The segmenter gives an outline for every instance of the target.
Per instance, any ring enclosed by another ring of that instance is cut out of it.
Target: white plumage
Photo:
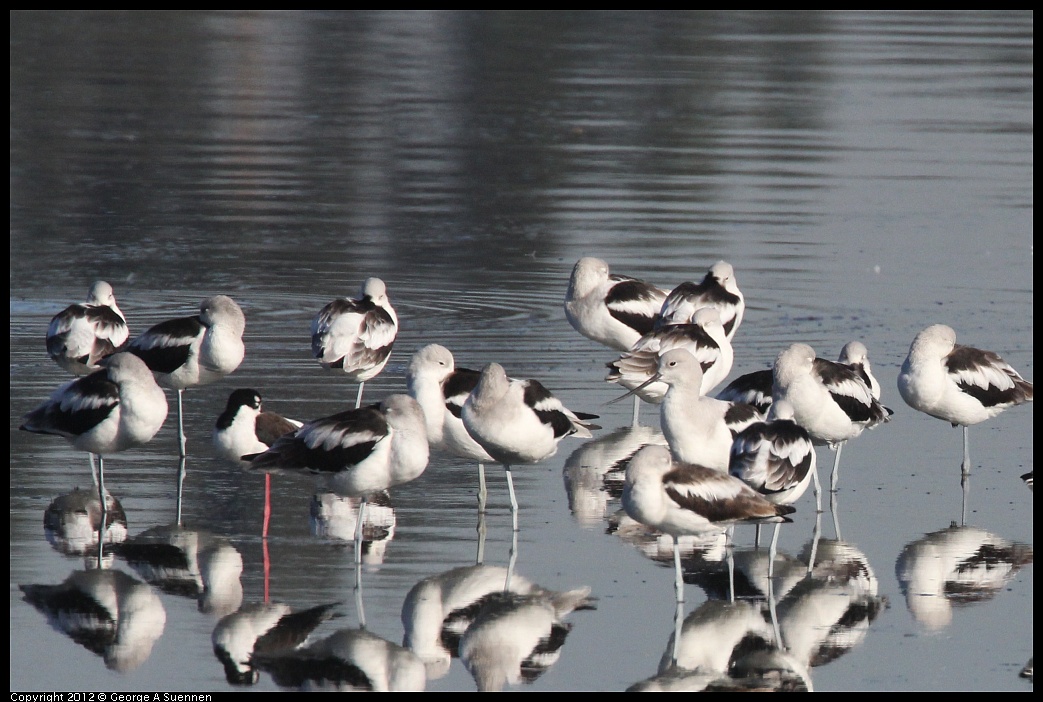
[[[71,305],[53,317],[50,323],[46,338],[46,346],[49,356],[64,369],[76,375],[85,375],[100,369],[99,360],[122,349],[128,340],[129,332],[124,316],[117,305],[112,286],[104,281],[97,281],[92,286],[84,303]]]
[[[919,332],[912,343],[898,378],[899,391],[906,403],[914,409],[964,428],[964,458],[962,473],[970,473],[968,427],[994,417],[1007,408],[1033,400],[1033,386],[996,353],[957,344],[955,331],[946,325],[935,324]]]
[[[323,307],[314,319],[312,325],[312,353],[323,367],[342,370],[350,380],[360,383],[355,407],[360,407],[364,384],[381,372],[387,363],[398,333],[398,317],[389,300],[385,283],[380,278],[370,277],[363,282],[359,297],[355,299],[338,298]]]
[[[659,313],[667,295],[666,291],[644,281],[627,276],[610,273],[608,263],[594,257],[583,257],[574,265],[564,303],[565,314],[572,327],[588,338],[618,351],[627,351],[644,334],[652,329],[654,320]]]

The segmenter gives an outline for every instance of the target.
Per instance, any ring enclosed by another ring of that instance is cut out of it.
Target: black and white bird
[[[691,319],[697,309],[711,307],[718,310],[728,341],[732,340],[742,321],[745,310],[745,298],[737,284],[732,265],[724,261],[717,261],[708,271],[700,283],[685,282],[675,287],[666,298],[656,319],[655,326],[659,327],[668,324],[683,323]]]
[[[699,534],[740,523],[770,523],[792,521],[786,516],[796,511],[791,505],[775,505],[741,480],[717,469],[676,460],[667,448],[659,445],[648,445],[639,450],[628,465],[622,498],[623,508],[632,519],[673,537],[676,601],[683,601],[683,581],[678,540],[682,536]]]
[[[955,331],[946,325],[935,324],[919,332],[913,341],[898,378],[898,389],[906,403],[916,410],[963,428],[964,442],[963,475],[970,473],[968,427],[994,417],[1006,409],[1033,400],[1033,384],[1025,379],[1009,364],[994,352],[957,344]]]
[[[591,429],[601,428],[588,422],[596,415],[579,415],[568,409],[537,380],[509,378],[500,363],[490,363],[483,368],[478,383],[467,399],[462,409],[461,416],[468,433],[505,469],[511,503],[513,528],[518,531],[518,506],[511,473],[512,465],[537,463],[555,454],[559,443],[564,437],[592,438]]]
[[[753,422],[763,420],[763,416],[751,405],[721,401],[702,394],[702,366],[698,359],[685,349],[671,349],[658,358],[658,371],[645,383],[664,382],[668,388],[660,406],[660,423],[671,453],[678,461],[697,464],[727,473],[730,459],[730,451],[735,434]],[[626,395],[612,402],[624,399]],[[640,386],[631,392],[639,391]]]
[[[164,393],[143,361],[130,353],[122,352],[102,359],[100,370],[64,384],[54,391],[49,399],[24,416],[20,429],[30,432],[62,436],[76,449],[98,456],[97,486],[100,512],[99,527],[106,523],[105,507],[109,500],[104,480],[104,456],[140,446],[150,441],[164,424],[168,410],[167,401]],[[99,556],[102,537],[99,533]]]
[[[773,376],[773,368],[769,367],[739,376],[715,395],[718,399],[752,404],[766,414],[772,402]],[[868,386],[874,398],[879,400],[881,392],[880,386],[872,371],[866,346],[861,341],[851,341],[843,347],[838,358],[838,363],[848,366],[857,373]]]
[[[97,281],[92,285],[85,302],[71,305],[53,317],[50,323],[46,338],[47,353],[58,365],[75,375],[84,375],[99,370],[99,360],[123,349],[129,337],[128,327],[124,316],[117,305],[112,286],[104,281]]]
[[[199,315],[172,319],[157,324],[133,339],[128,347],[128,351],[140,357],[154,373],[160,385],[177,391],[178,407],[178,432],[180,457],[186,456],[186,443],[183,420],[183,391],[188,388],[211,383],[223,378],[238,368],[244,358],[245,348],[242,337],[245,330],[245,317],[239,305],[231,297],[219,295],[202,300]]]
[[[831,477],[831,491],[836,491],[841,451],[845,442],[860,435],[865,429],[872,428],[889,420],[892,411],[882,405],[873,395],[871,389],[857,371],[843,364],[816,357],[814,349],[806,344],[796,343],[779,353],[773,368],[773,401],[786,400],[793,406],[794,421],[806,429],[816,444],[830,446],[835,453],[834,463]]]
[[[271,471],[308,471],[326,477],[331,490],[341,496],[361,498],[355,536],[355,566],[361,563],[362,538],[366,501],[369,496],[418,478],[428,465],[429,449],[423,410],[411,396],[393,393],[380,404],[357,408],[308,422],[295,432],[279,437],[267,451],[243,456],[252,469]]]
[[[237,389],[230,394],[226,407],[217,420],[213,434],[214,445],[219,455],[229,461],[244,466],[249,465],[248,461],[242,460],[242,456],[266,451],[280,436],[296,431],[303,422],[286,418],[276,413],[265,411],[262,406],[262,398],[255,389]],[[270,474],[265,475],[265,497],[262,536],[267,536],[271,510],[270,491]]]
[[[805,493],[809,485],[813,483],[817,511],[821,511],[821,492],[817,471],[817,456],[810,434],[794,421],[794,409],[787,400],[772,403],[765,421],[752,424],[737,434],[731,447],[729,473],[745,482],[774,504],[793,504]]]
[[[312,632],[324,622],[340,615],[336,610],[340,603],[325,604],[294,612],[286,603],[266,602],[248,604],[219,620],[211,636],[214,654],[223,666],[228,683],[234,685],[255,685],[259,678],[259,673],[253,663],[253,655],[268,655],[293,650],[305,644]]]
[[[583,257],[574,265],[565,298],[564,309],[569,323],[583,336],[618,351],[628,351],[641,336],[652,330],[655,318],[659,314],[668,292],[646,282],[629,276],[611,273],[607,262],[593,257]]]
[[[359,383],[355,408],[360,407],[364,384],[382,371],[389,359],[398,331],[398,317],[389,300],[385,283],[380,278],[370,277],[363,282],[359,297],[355,299],[338,298],[323,307],[312,322],[312,353],[324,368],[342,370],[349,379]]]
[[[411,359],[406,371],[406,381],[408,393],[417,400],[424,411],[428,438],[431,448],[461,458],[475,461],[478,466],[479,483],[478,492],[479,512],[485,512],[487,493],[484,465],[494,460],[489,454],[468,432],[463,423],[461,416],[463,406],[471,392],[477,385],[481,375],[479,371],[456,367],[453,355],[446,347],[436,344],[429,344],[418,350]]]
[[[609,373],[606,379],[633,391],[642,399],[655,405],[661,402],[667,390],[666,382],[648,380],[658,372],[658,360],[667,351],[678,348],[687,349],[699,362],[703,371],[700,393],[706,395],[730,374],[734,357],[732,346],[725,332],[718,309],[708,307],[696,310],[688,323],[671,324],[662,326],[646,334],[616,360],[608,363]]]

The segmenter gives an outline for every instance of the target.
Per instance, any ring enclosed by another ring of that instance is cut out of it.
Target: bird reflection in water
[[[459,655],[465,667],[475,680],[479,691],[501,691],[505,685],[530,684],[556,663],[572,625],[563,620],[575,610],[594,609],[589,586],[564,592],[541,591],[523,595],[512,592],[501,592],[487,599],[459,641]]]
[[[315,536],[353,544],[356,530],[361,499],[356,497],[344,497],[328,491],[315,494],[310,504],[310,530]],[[386,550],[395,533],[396,516],[387,490],[373,494],[368,498],[363,518],[361,563],[376,565],[383,563]]]
[[[415,584],[407,595],[402,608],[402,621],[405,632],[403,645],[416,653],[425,663],[428,679],[437,679],[446,675],[450,669],[451,659],[459,655],[459,641],[488,600],[503,595],[507,568],[479,564],[474,566],[458,567],[426,578]],[[532,594],[541,590],[523,576],[515,575],[510,582],[510,593],[520,595]]]
[[[243,589],[240,579],[243,568],[242,555],[224,538],[205,531],[190,529],[175,525],[165,525],[151,528],[116,546],[115,551],[149,583],[170,594],[197,598],[199,611],[220,617],[236,611],[243,601]]]
[[[418,692],[426,688],[426,675],[423,661],[412,651],[379,637],[363,628],[346,628],[335,632],[326,638],[295,650],[272,654],[265,653],[253,655],[253,663],[257,668],[270,674],[278,686],[305,691],[341,691]]]
[[[73,572],[63,583],[56,585],[31,584],[19,586],[27,602],[46,615],[51,626],[94,653],[102,657],[107,668],[124,674],[136,669],[148,658],[156,641],[162,635],[166,621],[166,611],[152,587],[120,571],[95,569]]]
[[[326,604],[295,612],[285,603],[265,602],[245,605],[237,611],[222,618],[215,627],[211,637],[214,653],[224,668],[227,681],[233,685],[252,685],[257,683],[260,675],[253,663],[254,655],[270,655],[293,650],[305,643],[314,630],[324,622],[341,615],[334,610],[340,603]]]
[[[46,509],[44,515],[44,530],[48,543],[62,554],[73,556],[92,556],[89,560],[96,564],[99,529],[102,517],[101,504],[96,490],[85,490],[77,487],[72,492],[55,498]],[[124,542],[128,536],[126,515],[119,500],[106,491],[105,528],[102,532],[104,545]],[[111,561],[111,556],[106,556],[105,560]],[[106,548],[106,555],[111,552]]]
[[[895,571],[909,611],[920,624],[931,630],[939,630],[951,624],[954,608],[988,600],[1000,592],[1021,568],[1033,562],[1033,551],[1030,545],[1009,541],[976,527],[958,526],[953,522],[948,528],[930,533],[906,546],[897,559]]]

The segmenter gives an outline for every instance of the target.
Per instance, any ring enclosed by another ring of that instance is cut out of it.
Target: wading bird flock
[[[772,368],[740,375],[712,397],[711,393],[732,373],[733,345],[747,306],[731,264],[719,260],[700,281],[687,281],[670,290],[610,271],[607,262],[587,256],[575,263],[564,299],[564,315],[578,333],[616,352],[605,381],[622,385],[634,399],[634,426],[642,401],[657,405],[667,445],[647,444],[629,459],[621,504],[630,517],[673,538],[677,601],[684,600],[678,538],[739,524],[784,523],[809,485],[815,485],[816,511],[822,511],[814,446],[827,445],[835,452],[830,491],[837,491],[841,450],[847,442],[891,419],[862,342],[848,342],[836,362],[819,357],[808,344],[794,343],[780,349]],[[235,389],[216,423],[212,440],[220,456],[259,472],[304,471],[323,476],[336,494],[361,499],[355,537],[356,572],[359,565],[365,500],[422,475],[432,450],[477,463],[479,512],[487,508],[485,463],[501,463],[506,475],[514,532],[520,525],[512,469],[553,457],[562,438],[592,438],[597,416],[571,410],[538,380],[511,377],[501,363],[487,362],[479,371],[457,366],[448,348],[432,343],[414,352],[406,370],[406,394],[391,394],[378,403],[362,405],[364,384],[385,369],[398,334],[399,322],[382,279],[367,278],[357,299],[338,298],[321,308],[311,324],[311,353],[319,364],[359,384],[354,408],[301,423],[264,411],[256,389]],[[157,434],[169,412],[163,387],[177,391],[179,458],[186,456],[183,391],[225,379],[243,362],[245,317],[238,303],[223,294],[202,300],[198,315],[167,320],[132,338],[109,283],[93,284],[86,302],[70,306],[53,317],[46,334],[47,355],[75,376],[22,419],[21,430],[61,436],[90,457],[103,513],[107,501],[103,457],[144,445]],[[952,327],[934,323],[915,336],[897,382],[901,397],[913,409],[963,428],[963,475],[970,473],[969,427],[1034,398],[1031,384],[996,353],[958,344]],[[229,652],[229,675],[251,677],[257,674]],[[273,623],[286,612],[266,615]],[[266,486],[265,537],[269,509]]]

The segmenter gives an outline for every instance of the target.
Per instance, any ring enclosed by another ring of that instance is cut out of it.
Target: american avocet
[[[137,669],[150,655],[155,643],[163,633],[166,621],[166,613],[160,598],[150,586],[117,569],[94,569],[73,572],[59,585],[34,584],[18,585],[26,601],[46,616],[54,628],[102,658],[107,668],[123,673]]]
[[[671,452],[678,461],[697,464],[724,472],[728,471],[730,451],[735,434],[750,423],[764,418],[750,405],[732,403],[706,397],[701,392],[703,374],[700,362],[686,349],[671,349],[658,358],[658,371],[645,383],[664,382],[668,387],[660,408],[660,422]]]
[[[766,413],[772,404],[773,376],[773,368],[769,368],[750,372],[738,377],[716,394],[717,399],[752,404],[762,413]],[[858,341],[851,341],[842,348],[837,363],[848,366],[858,374],[870,389],[875,399],[880,400],[880,386],[872,372],[868,356],[868,351],[863,343]]]
[[[794,421],[794,408],[787,400],[781,400],[772,404],[765,421],[752,424],[737,434],[731,447],[729,470],[730,474],[744,481],[770,501],[777,504],[794,504],[805,492],[813,481],[817,510],[821,511],[820,487],[817,472],[816,452],[810,434]]]
[[[743,319],[745,308],[744,296],[737,284],[733,267],[725,261],[718,261],[708,271],[700,283],[687,282],[680,284],[671,291],[664,302],[656,320],[656,327],[674,323],[682,323],[691,318],[697,309],[708,307],[717,309],[728,340],[732,340]]]
[[[905,402],[916,410],[963,428],[964,442],[963,475],[970,474],[968,427],[994,417],[1007,408],[1033,400],[1033,386],[996,353],[957,344],[955,331],[946,325],[935,324],[919,332],[913,341],[898,378],[898,388]]]
[[[623,354],[615,361],[608,363],[609,373],[606,380],[617,383],[636,393],[643,400],[656,404],[661,402],[667,390],[667,383],[659,381],[647,382],[658,370],[658,358],[669,350],[679,348],[687,350],[699,361],[703,371],[700,394],[707,394],[721,382],[731,371],[734,356],[731,343],[726,335],[718,310],[711,308],[699,308],[693,315],[690,323],[665,325],[645,335],[628,351]]]
[[[406,371],[406,381],[409,394],[416,399],[424,411],[430,447],[458,457],[477,462],[479,479],[478,497],[479,511],[485,512],[487,493],[484,464],[493,462],[493,458],[468,432],[461,417],[462,408],[467,398],[478,383],[481,372],[465,368],[457,368],[452,354],[446,347],[436,344],[429,344],[418,350],[411,359]]]
[[[180,456],[186,456],[186,443],[183,420],[183,391],[187,388],[214,382],[233,372],[243,361],[245,350],[242,338],[245,328],[245,317],[239,305],[228,296],[219,295],[202,300],[199,315],[168,320],[155,325],[131,341],[128,350],[142,359],[154,373],[160,385],[177,391],[178,409],[178,435]]]
[[[594,257],[583,257],[574,265],[564,303],[566,317],[575,330],[588,338],[618,351],[627,351],[643,335],[652,330],[654,320],[660,311],[668,293],[649,283],[624,275],[610,273],[608,263]]]
[[[227,460],[243,466],[249,465],[248,461],[241,460],[243,455],[264,452],[280,437],[299,428],[303,423],[262,409],[262,399],[259,393],[252,389],[237,389],[230,394],[226,407],[216,422],[212,438],[218,454]],[[267,536],[270,517],[270,474],[265,475],[265,497],[262,536]]]
[[[365,382],[379,374],[388,362],[398,331],[398,317],[389,300],[385,283],[380,278],[370,277],[363,282],[359,297],[355,299],[338,298],[323,307],[312,322],[312,353],[323,367],[342,370],[349,379],[359,383],[355,408],[360,407]]]
[[[366,500],[371,495],[416,479],[423,473],[428,464],[429,450],[423,411],[415,399],[403,394],[392,394],[380,404],[357,408],[308,422],[294,433],[282,436],[265,452],[244,456],[250,463],[250,468],[270,471],[305,470],[327,476],[330,488],[338,495],[361,498],[355,536],[356,585],[360,586],[359,577]]]
[[[311,691],[423,692],[426,687],[426,675],[424,665],[420,658],[410,650],[380,637],[362,628],[345,628],[337,631],[323,639],[292,650],[254,655],[252,664],[271,675],[274,682],[279,686]]]
[[[868,349],[861,341],[850,341],[843,347],[838,358],[838,363],[845,365],[857,372],[870,389],[871,393],[875,399],[879,400],[881,395],[881,388],[872,371],[868,356]]]
[[[43,403],[24,417],[20,429],[30,432],[62,436],[75,448],[98,456],[97,484],[101,516],[99,527],[105,523],[107,496],[104,481],[104,456],[142,445],[150,441],[164,424],[168,409],[166,396],[143,361],[132,354],[121,352],[102,360],[102,369],[62,385]],[[99,541],[99,558],[101,554],[101,545]]]
[[[632,519],[672,536],[674,543],[675,586],[677,601],[683,601],[683,583],[678,538],[740,523],[771,523],[790,520],[785,516],[796,511],[792,506],[773,504],[742,481],[719,470],[676,460],[667,448],[651,444],[638,451],[628,466],[622,499],[623,508]]]
[[[234,685],[252,685],[257,683],[259,674],[252,662],[253,655],[263,655],[293,650],[301,646],[319,625],[339,615],[335,609],[340,603],[326,604],[294,612],[288,604],[272,602],[249,604],[222,618],[213,630],[211,638],[214,654],[223,666],[227,683]]]
[[[836,452],[831,477],[831,491],[836,491],[841,451],[845,442],[860,435],[864,431],[888,420],[892,412],[873,397],[871,389],[857,372],[848,366],[816,357],[814,349],[806,344],[797,343],[790,346],[779,354],[775,362],[773,372],[773,398],[776,402],[782,399],[789,401],[794,409],[794,420],[808,431],[815,443],[828,445]]]
[[[592,438],[591,429],[601,428],[586,421],[597,417],[593,415],[578,415],[567,408],[538,381],[530,379],[509,379],[502,365],[490,362],[483,369],[478,383],[468,397],[462,409],[461,416],[468,433],[505,469],[509,492],[514,530],[518,531],[518,506],[514,490],[511,469],[512,465],[537,463],[553,455],[557,449],[558,442],[565,437]]]
[[[762,413],[766,413],[772,404],[772,396],[773,372],[771,368],[761,369],[738,376],[715,395],[716,399],[753,405]]]
[[[84,375],[99,370],[99,361],[104,357],[122,350],[128,340],[129,332],[124,316],[117,305],[111,285],[104,281],[97,281],[92,285],[85,303],[71,305],[53,317],[50,323],[46,338],[46,346],[49,356],[64,369],[76,375]]]
[[[508,684],[531,683],[553,665],[560,656],[560,651],[572,626],[564,620],[573,611],[595,608],[591,599],[589,586],[563,592],[540,590],[525,595],[503,591],[497,596],[486,600],[472,623],[460,639],[459,648],[460,659],[475,681],[479,692],[500,691]]]

